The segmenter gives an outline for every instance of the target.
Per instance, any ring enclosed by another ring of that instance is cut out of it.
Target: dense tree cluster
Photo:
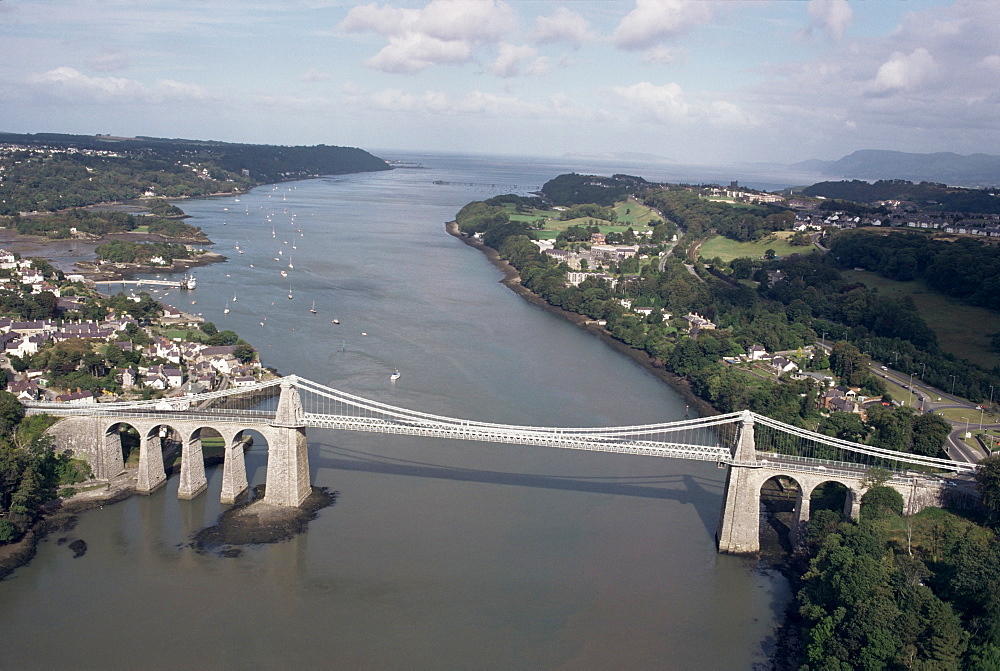
[[[811,518],[808,534],[808,566],[801,576],[797,597],[804,635],[803,669],[939,669],[984,668],[967,665],[974,655],[966,655],[971,637],[959,611],[924,582],[933,573],[919,555],[898,553],[889,541],[884,518],[896,514],[882,505],[880,514],[868,515],[865,509],[875,502],[870,499],[863,504],[861,523],[838,522],[836,513],[820,510]],[[984,643],[977,642],[975,654],[983,652]],[[948,569],[962,569],[949,564]]]
[[[584,204],[594,204],[598,206],[608,207],[630,195],[649,187],[649,182],[639,177],[619,174],[608,177],[573,174],[561,175],[545,183],[542,187],[541,191],[547,200],[558,206],[568,206]]]
[[[12,215],[19,212],[54,211],[100,203],[140,198],[150,191],[161,197],[175,198],[241,191],[258,184],[314,175],[351,173],[391,169],[386,162],[360,149],[329,146],[293,146],[253,145],[177,139],[143,138],[130,139],[54,134],[22,134],[0,133],[0,142],[27,147],[0,157],[5,179],[0,183],[0,214]],[[53,148],[75,152],[49,151]]]
[[[29,526],[38,518],[43,503],[55,497],[58,486],[80,482],[90,475],[89,467],[83,462],[74,459],[68,452],[56,453],[49,438],[42,434],[52,422],[44,416],[25,417],[23,408],[14,395],[0,390],[0,545],[18,540]]]
[[[872,203],[885,200],[896,200],[912,202],[922,210],[952,212],[1000,213],[1000,203],[997,198],[998,189],[972,189],[957,187],[949,187],[943,184],[930,182],[915,183],[904,180],[880,180],[873,183],[859,180],[824,182],[817,183],[802,190],[804,195],[851,201],[858,203]]]
[[[917,233],[894,232],[887,234],[872,231],[857,230],[840,232],[830,243],[831,252],[843,267],[859,267],[870,270],[890,279],[902,281],[922,279],[934,290],[977,306],[1000,310],[1000,247],[976,239],[964,238],[951,242],[936,240]]]
[[[726,203],[705,200],[693,191],[659,189],[648,192],[643,202],[659,211],[685,229],[689,239],[696,239],[706,236],[711,230],[731,239],[743,242],[759,240],[772,231],[790,230],[795,221],[795,214],[786,208],[770,207],[734,207]]]
[[[95,252],[99,260],[115,263],[126,263],[149,264],[153,258],[159,257],[164,265],[170,265],[174,259],[185,259],[190,258],[192,254],[185,245],[176,243],[154,242],[138,242],[113,240],[96,247]]]
[[[74,232],[97,237],[115,233],[134,231],[141,226],[146,226],[149,233],[162,235],[166,237],[183,238],[199,241],[208,241],[201,229],[175,219],[166,219],[158,216],[148,217],[140,217],[122,212],[92,211],[75,209],[44,215],[22,216],[16,213],[6,221],[7,226],[16,230],[22,235],[38,235],[58,239],[66,239],[72,237]]]
[[[22,212],[51,212],[101,203],[137,199],[152,189],[157,195],[171,198],[206,195],[221,192],[231,192],[248,188],[254,184],[250,179],[214,168],[215,178],[205,175],[191,166],[150,156],[113,156],[73,154],[54,154],[41,156],[13,154],[0,158],[0,166],[4,167],[5,178],[0,185],[0,214],[13,215]]]
[[[988,399],[990,385],[1000,389],[1000,372],[985,370],[940,349],[936,336],[919,314],[910,297],[898,298],[884,295],[861,284],[846,281],[829,255],[794,255],[771,263],[747,260],[747,265],[781,273],[782,279],[769,288],[760,286],[763,295],[784,304],[790,316],[808,323],[816,334],[826,334],[828,339],[849,341],[877,361],[890,362],[896,370],[918,374],[922,381],[976,401]],[[754,278],[768,279],[766,272]]]

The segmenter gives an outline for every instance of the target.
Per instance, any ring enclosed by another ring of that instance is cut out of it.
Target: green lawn
[[[980,420],[980,411],[973,409],[947,408],[934,412],[937,414],[951,421],[963,424],[967,422],[974,428],[978,428]],[[983,424],[990,424],[997,423],[1000,419],[997,414],[987,412],[983,412],[982,417]]]
[[[183,340],[198,342],[204,341],[207,337],[204,333],[199,330],[186,329],[184,330],[163,330],[160,332],[163,337],[169,339],[180,338]]]
[[[887,295],[910,296],[927,324],[936,334],[942,349],[973,362],[987,369],[991,369],[1000,363],[1000,354],[989,350],[989,334],[997,331],[1000,317],[996,312],[982,308],[962,304],[953,299],[928,289],[922,281],[899,282],[887,279],[868,271],[849,270],[843,272],[844,277],[850,281],[862,282],[871,288],[877,288],[879,292]]]
[[[631,226],[634,231],[645,230],[650,228],[650,222],[654,220],[659,220],[660,218],[652,209],[631,198],[627,200],[618,204],[613,208],[617,216],[617,222],[626,228]]]
[[[562,231],[572,226],[580,226],[589,227],[596,224],[601,233],[624,232],[630,227],[637,233],[650,229],[649,222],[659,218],[651,209],[632,199],[617,204],[613,209],[617,216],[617,223],[587,217],[565,220],[560,219],[560,212],[543,210],[533,210],[527,213],[516,213],[513,206],[508,206],[511,221],[533,224],[540,219],[545,219],[544,229],[536,232],[537,239],[553,239]]]
[[[742,257],[755,258],[762,258],[768,249],[772,249],[779,256],[785,256],[796,253],[809,253],[815,247],[809,246],[792,246],[786,241],[794,234],[789,231],[779,231],[757,241],[742,243],[717,235],[712,237],[701,246],[699,253],[703,260],[710,260],[717,257],[726,262]]]

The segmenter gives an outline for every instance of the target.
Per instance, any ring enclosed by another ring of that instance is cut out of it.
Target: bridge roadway
[[[718,535],[720,551],[744,553],[758,550],[760,490],[765,481],[779,475],[793,480],[800,486],[799,521],[807,522],[810,493],[823,482],[837,481],[849,490],[844,513],[857,514],[868,468],[849,461],[834,461],[779,454],[755,439],[754,424],[810,444],[825,445],[841,451],[954,472],[971,472],[975,465],[890,451],[825,436],[746,411],[660,424],[612,427],[545,427],[506,425],[440,416],[391,406],[336,390],[293,375],[246,387],[152,401],[101,403],[83,405],[37,402],[26,403],[28,414],[46,413],[67,418],[52,428],[58,444],[89,458],[98,477],[114,477],[123,467],[118,427],[125,424],[135,427],[141,435],[139,489],[146,494],[165,482],[159,449],[165,431],[174,430],[182,445],[180,496],[189,499],[206,487],[200,444],[202,429],[213,429],[226,439],[223,498],[230,503],[247,487],[241,446],[245,429],[261,433],[268,443],[267,501],[281,505],[299,505],[310,492],[306,432],[307,427],[585,450],[716,462],[728,470],[725,497]],[[897,470],[887,483],[902,493],[911,512],[940,502],[946,491],[942,478]]]

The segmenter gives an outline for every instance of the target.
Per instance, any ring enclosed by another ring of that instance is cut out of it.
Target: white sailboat
[[[394,382],[395,381],[400,378],[400,373],[397,368],[390,376],[390,381]]]
[[[309,311],[314,314],[318,313],[317,312],[315,305],[315,300],[313,300],[312,305]]]

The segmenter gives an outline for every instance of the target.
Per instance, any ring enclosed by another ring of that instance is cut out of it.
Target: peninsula
[[[996,528],[1000,519],[1000,456],[988,456],[1000,441],[995,391],[1000,385],[996,367],[978,364],[995,360],[988,332],[977,349],[956,341],[900,283],[922,279],[921,292],[936,293],[951,316],[976,307],[986,328],[996,330],[996,294],[978,289],[1000,273],[1000,250],[991,240],[1000,223],[992,212],[949,213],[921,210],[911,202],[862,203],[798,194],[771,194],[731,185],[652,184],[639,177],[574,175],[555,177],[535,196],[504,195],[465,205],[447,230],[483,250],[506,272],[504,283],[529,300],[549,306],[617,346],[718,411],[751,410],[832,437],[902,452],[981,462],[973,481],[955,482],[950,505],[904,516],[904,498],[883,485],[890,472],[870,468],[859,520],[846,517],[844,493],[831,481],[814,488],[811,498],[792,477],[771,478],[760,490],[775,553],[796,592],[774,661],[775,668],[798,668],[800,664],[852,665],[866,658],[874,668],[920,664],[936,668],[987,668],[999,649],[992,634],[999,622]],[[790,544],[793,506],[800,493],[810,515],[803,543]],[[975,436],[954,409],[986,418]],[[965,202],[976,202],[989,194],[967,193]]]

